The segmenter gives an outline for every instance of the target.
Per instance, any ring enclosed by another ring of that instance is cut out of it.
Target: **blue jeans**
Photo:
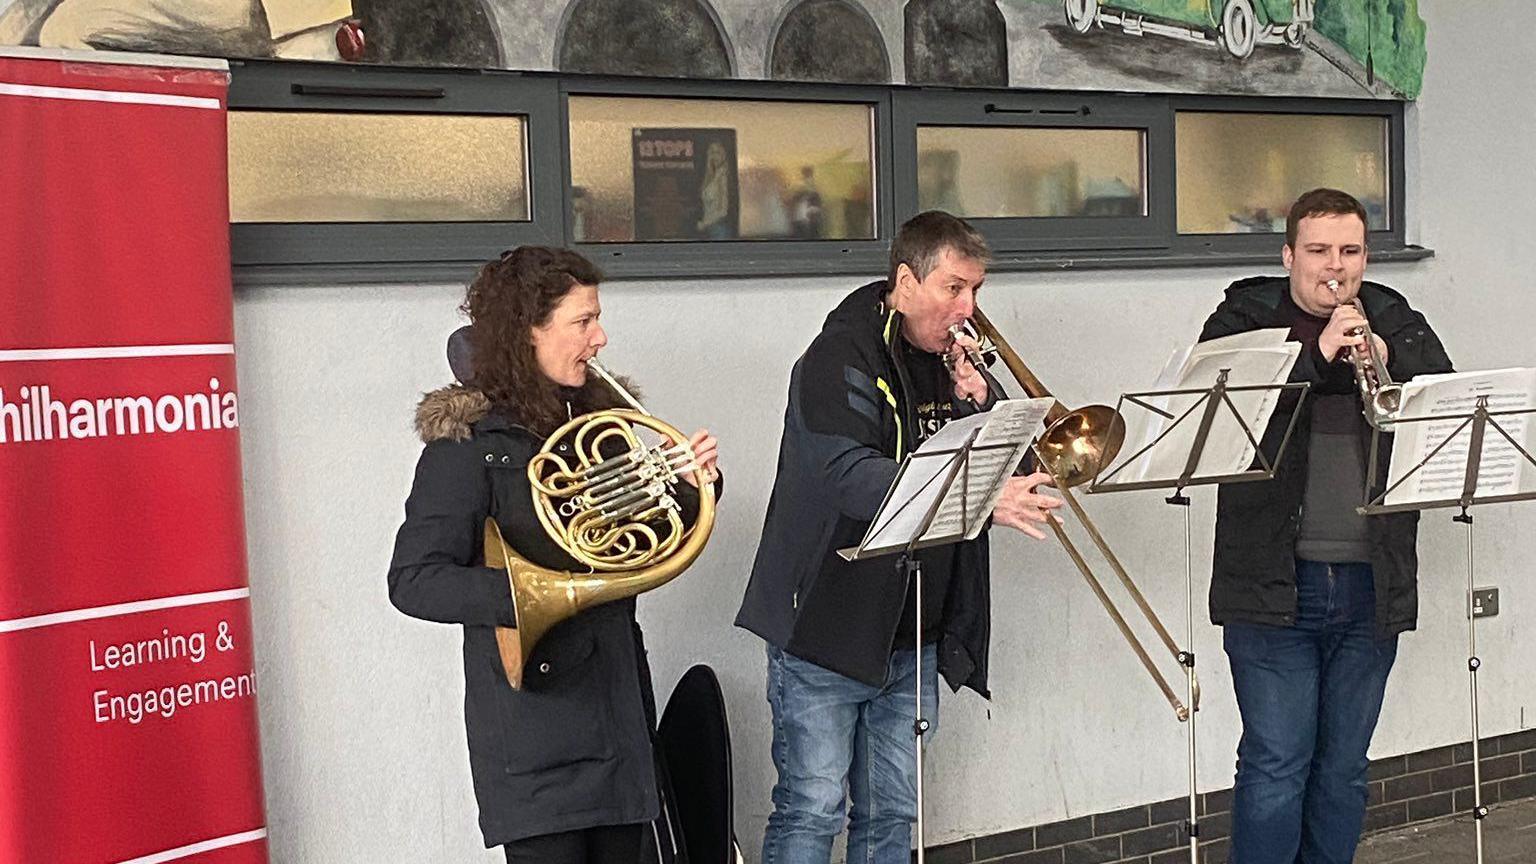
[[[893,652],[885,682],[879,687],[867,685],[768,646],[767,693],[773,720],[772,756],[778,775],[762,851],[762,864],[828,864],[834,839],[842,829],[845,785],[850,795],[847,860],[851,864],[906,864],[910,861],[911,825],[916,819],[916,761],[913,730],[917,655],[911,650]],[[938,695],[934,645],[923,648],[923,715],[930,723],[925,741],[936,731]]]
[[[1380,713],[1386,682],[1396,654],[1397,636],[1381,638],[1375,628],[1375,598],[1372,569],[1368,564],[1327,564],[1297,560],[1297,621],[1291,628],[1232,622],[1224,627],[1224,647],[1229,658],[1242,724],[1232,808],[1231,864],[1347,864],[1352,860],[1361,830],[1367,798],[1367,750]]]

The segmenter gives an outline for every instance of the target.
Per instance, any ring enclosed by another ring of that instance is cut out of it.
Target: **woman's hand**
[[[700,428],[691,435],[688,442],[694,455],[693,464],[702,470],[707,482],[714,483],[718,478],[718,441],[708,430]],[[699,485],[696,472],[691,470],[682,475],[684,480],[695,487]]]

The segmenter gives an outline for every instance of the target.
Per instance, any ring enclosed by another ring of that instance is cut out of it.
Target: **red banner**
[[[267,861],[244,538],[227,216],[225,72],[216,68],[0,55],[0,409],[0,862],[263,862]]]

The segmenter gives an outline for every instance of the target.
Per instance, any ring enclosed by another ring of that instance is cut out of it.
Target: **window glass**
[[[917,131],[918,158],[917,171],[919,208],[943,210],[971,218],[1146,216],[1145,132],[1132,129],[1091,129],[921,126]]]
[[[1204,234],[1241,233],[1283,233],[1290,204],[1305,191],[1320,187],[1338,188],[1357,197],[1367,210],[1369,230],[1389,230],[1388,123],[1385,117],[1373,116],[1179,112],[1176,118],[1177,224],[1179,233]]]
[[[288,222],[396,222],[527,221],[529,217],[525,155],[525,119],[518,116],[231,111],[228,120],[230,220],[237,223]]]
[[[875,222],[872,106],[860,104],[574,96],[569,99],[573,233],[576,242],[596,242],[809,239],[873,239]]]

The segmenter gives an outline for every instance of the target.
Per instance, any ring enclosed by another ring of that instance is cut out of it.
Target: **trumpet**
[[[1057,400],[1045,417],[1046,431],[1035,441],[1034,450],[1041,467],[1052,476],[1055,487],[1173,659],[1187,670],[1190,704],[1185,706],[1110,597],[1087,561],[1056,519],[1047,520],[1056,537],[1146,671],[1165,698],[1181,723],[1190,719],[1192,711],[1199,710],[1200,688],[1193,667],[1193,654],[1182,651],[1070,489],[1092,480],[1114,460],[1124,440],[1125,424],[1118,412],[1106,405],[1089,405],[1071,411]],[[952,339],[961,346],[969,362],[979,370],[985,367],[987,355],[999,356],[1028,396],[1035,398],[1052,396],[978,307],[970,320],[949,328]],[[964,335],[975,347],[958,341]]]
[[[1386,365],[1376,345],[1372,331],[1368,322],[1350,329],[1346,335],[1353,337],[1363,337],[1364,341],[1360,347],[1349,349],[1348,356],[1362,401],[1365,419],[1374,428],[1381,430],[1395,420],[1401,407],[1402,386],[1393,382]],[[1337,303],[1339,280],[1329,280],[1326,285],[1334,294]],[[1357,296],[1349,301],[1364,317],[1365,311]]]

